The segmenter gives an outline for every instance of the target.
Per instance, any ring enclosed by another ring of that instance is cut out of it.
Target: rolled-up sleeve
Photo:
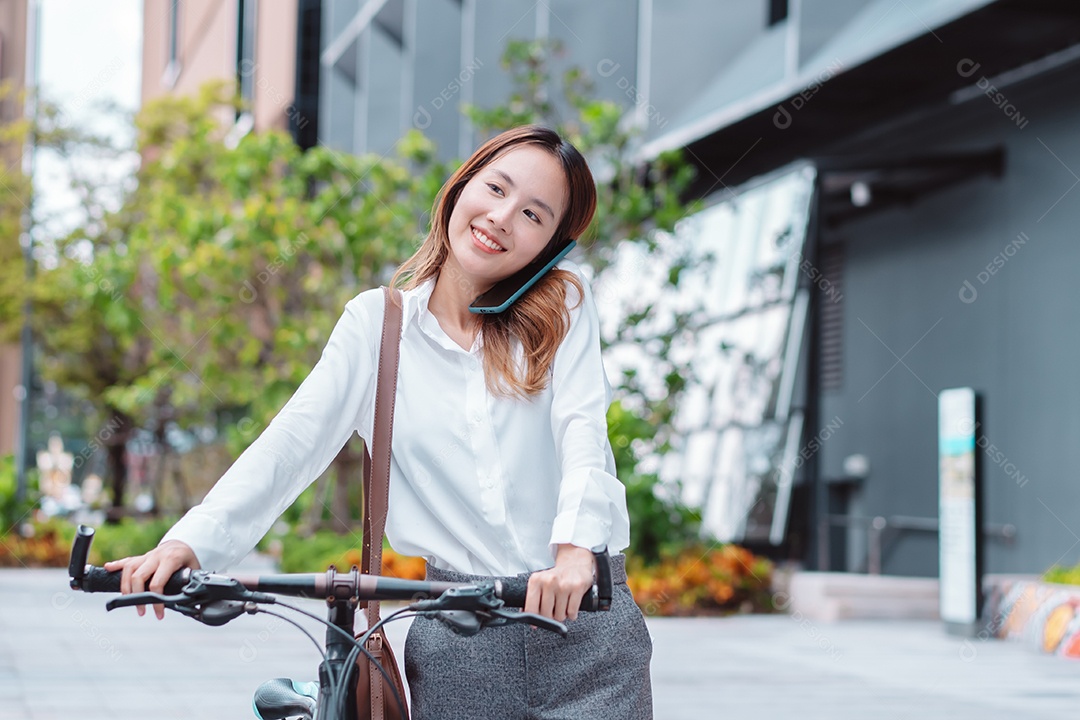
[[[242,559],[265,534],[273,523],[307,486],[323,472],[359,426],[362,413],[373,404],[375,360],[379,340],[361,295],[347,303],[316,366],[266,429],[231,466],[197,507],[192,508],[161,540],[179,540],[191,546],[203,569],[222,570]]]
[[[554,553],[554,545],[567,543],[587,548],[606,543],[610,552],[617,552],[629,546],[629,521],[623,484],[616,478],[614,458],[608,438],[606,416],[611,397],[611,391],[602,362],[598,317],[594,301],[586,280],[579,276],[585,291],[582,301],[570,311],[570,328],[555,357],[552,374],[552,429],[562,473],[557,510],[550,541]],[[576,289],[568,286],[569,304],[573,305],[577,297]]]

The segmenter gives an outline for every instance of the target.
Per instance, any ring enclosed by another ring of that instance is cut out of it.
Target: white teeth
[[[498,251],[503,251],[506,249],[492,241],[476,229],[474,227],[471,231],[474,238],[475,238],[482,244],[491,249]]]

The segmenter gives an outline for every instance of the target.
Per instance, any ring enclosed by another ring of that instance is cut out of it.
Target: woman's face
[[[487,289],[496,282],[510,276],[535,259],[551,240],[566,208],[568,192],[564,171],[558,159],[540,146],[526,144],[513,147],[498,156],[475,174],[462,189],[449,219],[448,230],[451,251],[448,261],[478,288]]]

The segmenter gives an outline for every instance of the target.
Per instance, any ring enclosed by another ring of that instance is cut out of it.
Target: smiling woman
[[[625,489],[617,478],[605,417],[612,397],[601,356],[599,322],[592,293],[573,262],[561,261],[502,313],[481,316],[468,311],[474,298],[536,260],[546,263],[587,228],[595,210],[596,191],[588,165],[577,150],[551,130],[528,125],[490,139],[448,179],[435,206],[431,230],[418,252],[399,269],[392,284],[404,284],[399,300],[385,300],[380,289],[367,290],[348,303],[316,367],[270,425],[225,474],[201,504],[186,514],[151,553],[106,564],[109,570],[123,569],[123,591],[160,590],[166,578],[181,566],[220,570],[245,556],[281,513],[326,467],[355,431],[368,442],[374,435],[375,388],[386,302],[401,302],[400,354],[392,418],[386,536],[397,553],[426,559],[428,579],[453,581],[528,576],[525,610],[568,623],[567,639],[546,638],[520,625],[493,628],[475,637],[459,637],[436,619],[415,618],[404,650],[414,718],[651,717],[651,638],[627,585],[623,550],[630,544]],[[594,582],[593,547],[604,545],[612,552],[613,596],[610,611],[577,614],[581,599]]]

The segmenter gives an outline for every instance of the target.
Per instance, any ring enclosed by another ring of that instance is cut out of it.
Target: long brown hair
[[[480,315],[483,338],[485,379],[489,390],[495,394],[524,397],[537,394],[547,386],[549,372],[558,348],[568,331],[570,319],[567,305],[567,282],[575,287],[580,301],[584,290],[574,273],[555,268],[537,282],[504,313]],[[508,130],[487,141],[472,154],[444,184],[434,205],[430,231],[418,251],[398,268],[391,282],[395,287],[404,275],[403,289],[410,289],[439,274],[450,251],[448,230],[451,214],[463,188],[474,175],[507,150],[518,145],[533,144],[545,149],[561,162],[567,180],[568,204],[551,239],[538,257],[552,256],[563,240],[579,238],[589,225],[596,208],[596,187],[586,161],[576,148],[550,129],[533,124]],[[522,344],[524,365],[515,364],[513,353],[515,339]]]

